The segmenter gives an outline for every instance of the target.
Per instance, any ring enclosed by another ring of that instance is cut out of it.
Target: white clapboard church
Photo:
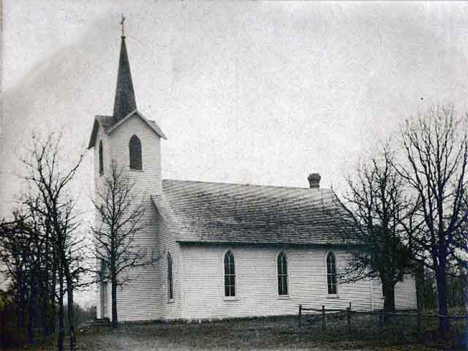
[[[122,38],[113,117],[96,115],[88,148],[94,148],[94,173],[96,188],[107,173],[112,159],[127,170],[138,188],[148,194],[148,207],[145,215],[149,225],[136,239],[139,245],[163,252],[163,257],[151,266],[136,269],[126,273],[137,278],[118,290],[118,315],[120,321],[182,319],[191,320],[296,314],[300,304],[319,308],[323,305],[335,308],[346,308],[351,301],[353,309],[368,310],[382,308],[383,303],[381,286],[378,280],[365,280],[351,284],[342,284],[336,280],[336,273],[345,266],[351,242],[345,240],[339,226],[329,213],[334,203],[334,193],[329,189],[320,188],[320,175],[313,173],[308,178],[309,186],[303,188],[217,183],[183,180],[161,179],[161,143],[166,137],[156,122],[148,119],[137,109],[124,36]],[[415,281],[409,276],[396,287],[396,308],[416,308]],[[99,288],[97,308],[98,318],[111,316],[111,294],[110,283],[103,282]]]

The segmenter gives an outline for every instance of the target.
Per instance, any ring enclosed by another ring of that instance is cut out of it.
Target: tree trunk
[[[73,288],[71,278],[69,278],[71,277],[67,278],[67,300],[68,308],[67,313],[69,326],[70,350],[71,351],[75,350],[74,349],[75,344],[74,325],[74,312],[73,303],[74,305],[73,296]]]
[[[419,311],[422,310],[423,295],[424,283],[424,267],[422,263],[417,263],[416,269],[415,272],[416,288],[417,308]]]
[[[63,304],[64,288],[64,282],[62,269],[60,266],[59,273],[59,317],[58,315],[59,323],[58,344],[58,349],[59,351],[63,351],[64,333],[64,308]]]
[[[112,274],[112,283],[111,281],[112,289],[111,287],[112,293],[112,328],[115,329],[118,327],[118,323],[117,306],[117,279],[115,275],[116,274]]]
[[[53,244],[52,256],[53,260],[52,262],[51,279],[52,283],[49,287],[49,297],[50,295],[49,304],[49,308],[50,308],[48,324],[49,328],[49,335],[56,333],[56,329],[57,325],[56,326],[57,314],[57,305],[58,301],[56,301],[57,297],[56,298],[57,274],[59,267],[57,256],[57,248]]]
[[[48,302],[48,335],[54,334],[56,331],[57,310],[56,298],[52,297]]]
[[[36,294],[36,307],[38,312],[39,318],[39,323],[42,330],[42,335],[44,339],[49,335],[53,333],[52,324],[51,320],[55,321],[55,309],[52,308],[55,294],[50,288],[50,280],[51,282],[50,274],[42,272],[38,282],[38,288]]]
[[[24,281],[23,275],[24,274],[20,273],[18,281],[18,287],[17,320],[17,325],[20,330],[24,331],[25,325],[25,304],[26,298],[25,300],[26,289]]]
[[[464,300],[465,314],[468,315],[468,276],[467,267],[461,267],[461,276],[462,284],[463,296]]]
[[[383,293],[384,297],[384,311],[387,312],[394,312],[395,310],[395,284],[387,282],[382,284]]]
[[[29,299],[28,310],[28,341],[29,345],[35,345],[34,331],[34,327],[36,304],[36,283],[34,278],[33,279],[32,277],[31,283],[31,287]],[[33,272],[33,278],[34,274]]]
[[[440,259],[440,264],[438,269],[436,271],[436,278],[438,297],[438,312],[440,316],[448,316],[448,309],[446,295],[447,297],[447,291],[446,270],[445,261]],[[439,317],[439,331],[442,337],[444,337],[446,332],[449,330],[449,319],[447,318]]]

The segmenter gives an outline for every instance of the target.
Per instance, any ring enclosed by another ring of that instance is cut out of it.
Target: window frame
[[[103,282],[107,282],[107,271],[108,269],[106,260],[102,258],[100,258],[99,261],[99,276],[101,283]]]
[[[129,141],[128,147],[129,155],[129,168],[130,170],[139,171],[143,171],[142,144],[141,139],[135,134],[133,135],[132,135]],[[138,145],[139,149],[135,147],[137,147]]]
[[[223,283],[223,296],[224,300],[238,300],[237,278],[236,259],[236,258],[232,249],[227,249],[224,253],[222,257],[222,261]],[[230,254],[232,258],[233,264],[232,263],[233,269],[233,274],[228,274],[228,276],[233,276],[234,278],[234,282],[231,286],[231,284],[227,285],[226,275],[226,263],[225,261],[228,254]],[[226,291],[227,286],[232,287],[233,287],[234,291],[234,295],[226,295]]]
[[[331,250],[326,253],[325,258],[325,267],[326,279],[327,293],[328,297],[333,298],[337,298],[338,296],[338,290],[337,269],[337,257],[335,253]],[[333,264],[334,272],[330,272],[329,269],[329,265],[328,260],[330,256],[331,255],[332,255],[334,260]],[[329,282],[329,277],[333,277],[331,282]],[[334,293],[333,290],[329,287],[334,287]]]
[[[98,151],[99,167],[99,174],[101,177],[104,173],[104,171],[103,146],[102,140],[100,140],[99,143]]]
[[[277,294],[278,298],[287,298],[290,296],[289,281],[289,260],[288,256],[284,250],[281,250],[276,256],[275,265],[276,263],[277,278],[277,282],[276,286],[277,290]],[[280,274],[280,259],[284,259],[286,271],[286,273],[282,272]],[[283,282],[281,281],[282,277],[286,279],[286,293],[281,293],[281,287]]]
[[[172,256],[169,251],[167,254],[167,292],[168,302],[170,303],[174,301],[174,286],[173,265],[173,261]]]

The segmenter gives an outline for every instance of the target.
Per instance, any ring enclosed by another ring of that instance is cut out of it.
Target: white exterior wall
[[[410,276],[405,276],[404,280],[396,284],[395,291],[395,303],[396,309],[417,309],[416,283],[414,277]]]
[[[169,227],[165,221],[162,215],[158,213],[158,246],[162,255],[158,265],[160,269],[160,286],[158,309],[160,311],[162,319],[181,319],[182,317],[181,311],[182,311],[181,278],[182,274],[181,267],[182,260],[180,246],[175,242],[174,237]],[[168,274],[167,255],[169,252],[172,258],[173,274],[173,300],[169,300]]]
[[[94,148],[94,183],[96,188],[101,182],[101,176],[99,173],[99,145],[102,140],[103,148],[104,174],[109,174],[111,153],[110,152],[110,145],[108,139],[106,135],[100,127],[98,131]],[[110,313],[108,309],[107,314],[102,315],[101,296],[101,286],[99,283],[96,294],[97,306],[97,318],[110,317]],[[98,226],[99,222],[99,218],[96,210],[95,212],[95,226]],[[100,269],[100,262],[96,262],[97,269]],[[108,293],[108,301],[111,301],[110,296]],[[96,196],[95,194],[94,199],[97,200]],[[110,288],[108,292],[110,294]]]
[[[395,308],[400,310],[411,309],[417,309],[416,284],[414,278],[409,275],[405,276],[403,281],[396,284],[395,289]],[[374,309],[383,309],[384,304],[384,300],[382,292],[382,285],[380,280],[373,280],[372,283],[373,299],[373,303]]]
[[[338,284],[338,297],[328,295],[326,273],[326,256],[329,250],[318,248],[309,249],[289,248],[284,249],[288,257],[289,297],[278,297],[276,258],[281,248],[259,247],[188,246],[182,246],[183,266],[183,308],[182,317],[188,319],[202,319],[297,314],[299,304],[310,307],[319,308],[323,305],[330,308],[347,308],[351,301],[353,310],[371,310],[376,298],[381,301],[381,293],[376,295],[377,291],[370,280],[365,280],[351,284]],[[223,257],[229,248],[235,255],[236,283],[236,299],[226,299],[224,295],[224,276]],[[347,253],[343,250],[333,250],[336,256],[338,270],[345,268]],[[409,283],[405,288],[410,290],[415,287]],[[415,296],[415,289],[410,292]]]
[[[95,146],[95,183],[98,187],[102,180],[110,171],[111,160],[115,160],[119,167],[123,168],[135,183],[134,191],[142,197],[146,203],[147,210],[142,220],[146,225],[145,229],[135,236],[135,243],[146,250],[147,255],[153,255],[157,257],[159,251],[158,240],[157,212],[151,200],[150,195],[161,194],[160,139],[148,125],[136,116],[132,116],[110,135],[105,135],[100,127]],[[161,295],[161,282],[160,261],[153,265],[134,269],[125,273],[133,280],[126,285],[117,289],[117,304],[119,321],[153,320],[163,318],[160,307]],[[132,135],[137,135],[141,142],[142,152],[142,170],[129,170],[129,142]],[[98,155],[99,143],[103,139],[104,159],[104,175],[99,176],[99,159]],[[111,285],[109,280],[108,285],[108,311],[107,316],[111,318]],[[101,310],[100,291],[98,291],[98,317],[101,317]]]
[[[162,185],[161,180],[161,163],[160,140],[159,136],[138,116],[134,115],[125,121],[123,125],[119,126],[109,137],[111,156],[119,165],[123,166],[125,170],[128,170],[136,185],[136,190],[151,195],[161,194]],[[129,170],[129,143],[130,139],[134,134],[141,140],[142,154],[142,170]]]

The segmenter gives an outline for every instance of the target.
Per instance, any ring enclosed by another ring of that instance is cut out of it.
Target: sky
[[[306,187],[308,174],[316,171],[322,175],[321,187],[333,187],[338,193],[344,189],[344,177],[354,171],[359,160],[376,148],[379,142],[395,134],[405,119],[426,111],[430,106],[452,103],[460,114],[468,110],[468,4],[461,2],[328,3],[304,2],[249,2],[133,1],[129,4],[113,1],[95,1],[3,0],[2,84],[0,132],[0,217],[7,216],[22,185],[20,178],[24,171],[18,160],[25,155],[32,133],[62,132],[64,162],[72,161],[86,148],[95,115],[112,115],[120,41],[120,16],[124,12],[126,40],[138,108],[145,116],[156,121],[167,137],[162,144],[162,172],[164,178],[224,182]],[[77,197],[84,219],[92,218],[91,198],[93,189],[92,154],[89,150],[70,191]]]

